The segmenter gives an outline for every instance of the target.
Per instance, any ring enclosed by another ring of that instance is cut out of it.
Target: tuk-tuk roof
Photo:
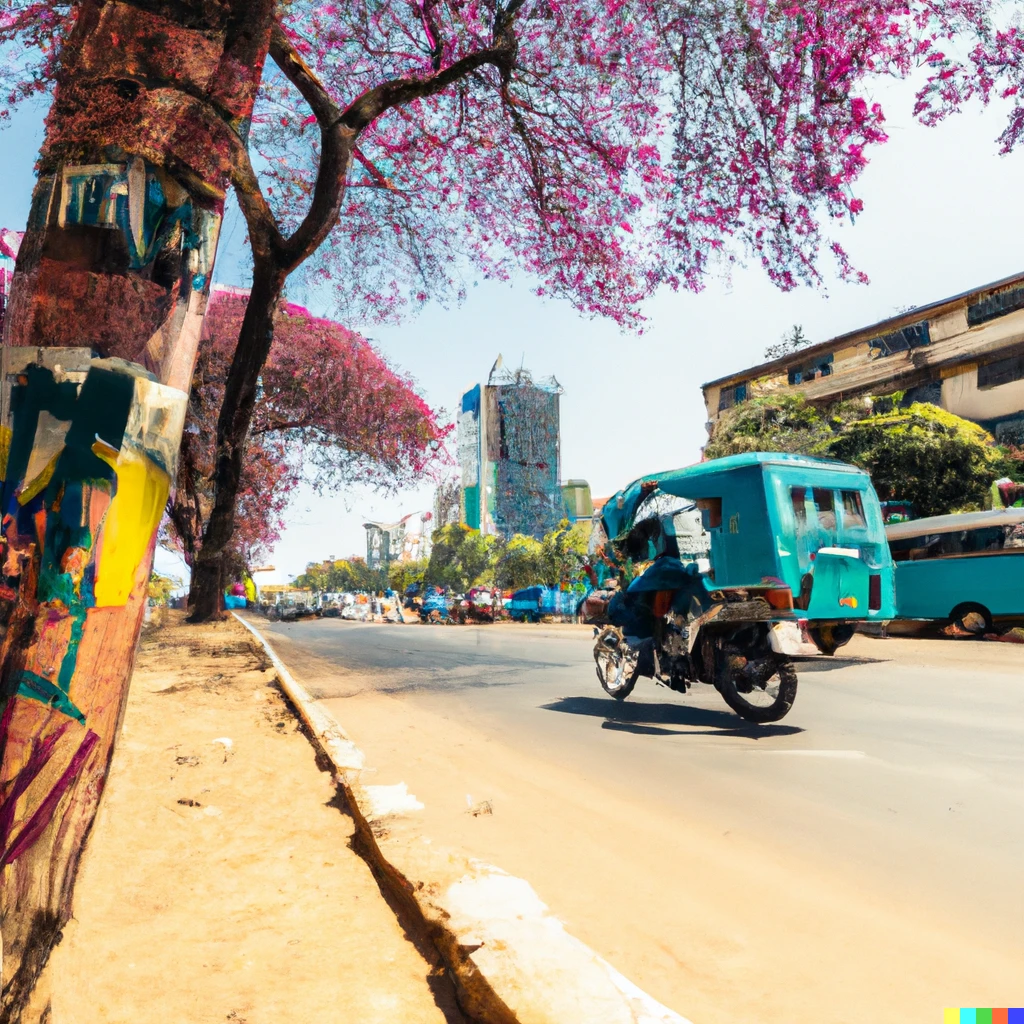
[[[679,469],[645,475],[612,496],[603,507],[602,516],[609,539],[618,536],[632,520],[644,496],[643,485],[652,482],[657,482],[659,492],[682,497],[698,498],[703,496],[693,490],[727,472],[757,466],[772,465],[832,471],[867,477],[865,470],[838,460],[781,452],[751,452],[710,460]]]

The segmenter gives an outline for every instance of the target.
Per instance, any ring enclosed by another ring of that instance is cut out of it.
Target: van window
[[[861,496],[858,491],[841,491],[844,527],[866,528],[866,523]]]
[[[1024,538],[1020,534],[1020,527],[1010,526],[995,526],[904,539],[892,542],[890,546],[894,561],[912,561],[1010,551],[1024,551]]]

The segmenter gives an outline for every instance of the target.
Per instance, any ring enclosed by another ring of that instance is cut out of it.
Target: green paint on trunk
[[[17,695],[38,701],[54,708],[85,725],[85,716],[70,699],[60,686],[29,671],[23,671],[16,691]]]

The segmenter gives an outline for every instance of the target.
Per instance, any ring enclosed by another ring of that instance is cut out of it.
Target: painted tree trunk
[[[4,942],[0,1021],[18,1021],[68,918],[77,866],[97,809],[123,712],[145,606],[155,533],[171,487],[217,242],[229,166],[244,138],[269,44],[274,0],[141,0],[137,3],[86,0],[68,44],[47,128],[28,227],[18,256],[0,355],[0,496],[3,504],[0,594],[2,713],[0,720],[0,933]],[[29,1015],[47,1013],[37,991]]]

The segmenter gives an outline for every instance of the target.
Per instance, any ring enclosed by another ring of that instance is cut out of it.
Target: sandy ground
[[[784,841],[768,844],[734,832],[718,830],[699,817],[671,818],[641,790],[626,794],[567,764],[552,750],[541,756],[414,702],[371,691],[359,672],[347,672],[282,643],[280,652],[299,679],[316,690],[330,679],[335,697],[324,702],[364,750],[380,784],[404,781],[426,807],[417,816],[420,833],[527,878],[572,931],[655,997],[700,1024],[729,1024],[733,1021],[848,1024],[934,1021],[944,1005],[1002,1005],[999,1000],[1019,1001],[1024,972],[1018,957],[994,937],[959,927],[903,893],[898,877],[849,873]],[[972,664],[982,652],[973,644],[855,638],[852,654],[897,657],[904,664]],[[987,660],[1020,670],[1020,649],[991,643],[983,652]],[[488,813],[466,813],[486,800]]]
[[[365,864],[349,847],[352,822],[335,804],[331,777],[317,769],[313,750],[240,624],[233,621],[197,629],[173,623],[144,637],[122,734],[103,801],[77,883],[74,918],[52,960],[54,1024],[165,1024],[219,1022],[238,1024],[443,1022],[460,1020],[435,972],[406,937]]]

